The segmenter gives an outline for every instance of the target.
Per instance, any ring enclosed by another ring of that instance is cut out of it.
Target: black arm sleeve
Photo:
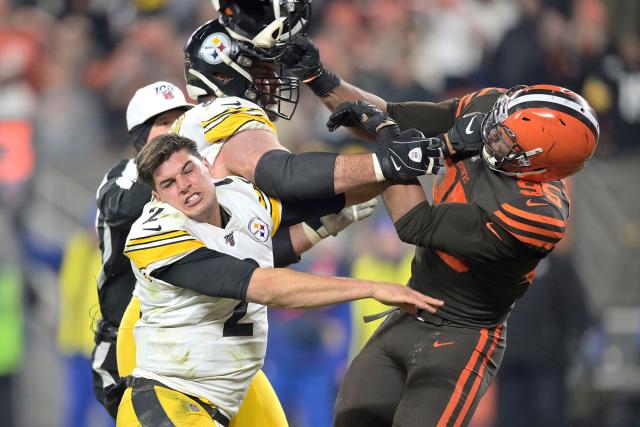
[[[272,238],[273,250],[273,257],[274,267],[285,267],[300,261],[300,257],[295,252],[292,244],[289,227],[281,227],[276,235]]]
[[[124,224],[129,224],[139,217],[145,204],[151,200],[151,189],[145,185],[136,180],[135,175],[131,175],[129,160],[122,160],[109,171],[106,176],[104,182],[98,190],[97,207],[103,215],[106,223],[113,227],[117,227]]]
[[[152,272],[151,276],[176,286],[194,291],[206,296],[245,300],[248,286],[254,271],[258,268],[258,264],[250,259],[242,260],[226,254],[205,248],[200,248],[172,264]]]
[[[340,212],[345,206],[345,197],[343,193],[329,198],[317,199],[297,202],[287,201],[281,201],[282,205],[282,216],[281,225],[288,226],[319,218],[326,215]]]
[[[432,137],[446,132],[453,126],[458,99],[451,99],[440,103],[422,102],[387,103],[387,111],[392,118],[396,121],[401,129],[405,130],[410,128],[414,128],[420,131],[427,137]]]
[[[255,171],[255,184],[270,196],[281,200],[298,201],[312,199],[327,198],[335,195],[334,186],[334,172],[337,154],[331,153],[310,153],[292,154],[284,150],[272,150],[265,153],[257,163]]]
[[[445,203],[433,206],[426,202],[422,202],[394,223],[399,237],[403,242],[442,251],[459,258],[484,262],[518,258],[524,256],[531,257],[533,253],[505,230],[491,220],[489,216],[475,204]]]

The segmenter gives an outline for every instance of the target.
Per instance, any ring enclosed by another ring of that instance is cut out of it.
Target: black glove
[[[459,160],[470,157],[479,153],[483,143],[481,127],[482,123],[486,116],[486,113],[477,112],[464,115],[460,118],[455,120],[454,125],[448,132],[441,137],[445,143],[443,151],[445,156],[454,160]]]
[[[395,121],[386,113],[376,106],[366,101],[358,100],[359,101],[345,102],[338,105],[327,121],[326,126],[331,132],[341,126],[349,127],[360,126],[368,132],[377,136],[378,131],[385,127],[392,126],[397,128],[394,136],[397,136],[400,132]]]
[[[314,92],[318,96],[324,96],[331,92],[340,84],[340,80],[338,76],[330,71],[325,69],[320,60],[319,48],[306,36],[302,35],[297,35],[290,40],[284,47],[282,51],[278,56],[277,61],[283,65],[289,72],[293,76],[298,78],[308,85]]]
[[[443,150],[444,143],[439,138],[427,138],[420,132],[415,129],[409,129],[401,132],[392,142],[381,141],[375,155],[385,179],[408,179],[427,174],[436,175],[445,174],[445,169]]]

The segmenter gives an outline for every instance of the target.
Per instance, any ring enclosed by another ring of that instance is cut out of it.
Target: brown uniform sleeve
[[[520,242],[500,226],[485,212],[476,205],[457,203],[445,203],[431,206],[428,202],[423,202],[415,207],[395,223],[396,230],[400,239],[404,242],[431,249],[441,251],[465,260],[485,262],[535,256],[534,252]]]
[[[400,128],[404,130],[414,128],[420,131],[428,137],[432,137],[443,133],[449,130],[453,124],[458,103],[458,99],[451,99],[440,103],[424,102],[414,102],[392,103],[387,103],[387,111],[392,118],[397,122]]]

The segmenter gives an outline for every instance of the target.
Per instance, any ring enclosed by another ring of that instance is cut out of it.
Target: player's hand
[[[483,143],[482,132],[482,123],[487,114],[479,112],[475,112],[467,114],[460,118],[455,120],[454,125],[442,138],[445,142],[444,153],[446,157],[456,160],[459,160],[470,157],[479,153]]]
[[[416,309],[419,308],[435,314],[438,308],[445,304],[443,301],[431,297],[414,290],[406,286],[388,283],[376,282],[373,288],[372,298],[384,304],[399,306],[404,310],[416,316]]]
[[[286,45],[277,59],[292,75],[304,81],[315,77],[321,74],[323,70],[323,66],[320,60],[319,48],[306,36],[300,35],[296,35]]]
[[[372,215],[377,205],[377,199],[374,198],[366,202],[346,207],[336,214],[331,214],[321,217],[320,221],[323,226],[315,231],[323,238],[328,237],[329,234],[335,236],[341,231],[353,223],[365,219]]]
[[[409,129],[402,132],[392,140],[380,143],[375,155],[385,179],[408,179],[427,174],[440,175],[445,173],[445,167],[443,151],[443,142],[437,138],[427,138],[420,132],[415,129]]]
[[[399,134],[399,129],[395,121],[386,113],[376,106],[366,101],[359,100],[357,101],[344,102],[338,105],[327,121],[326,126],[332,132],[340,126],[351,127],[359,126],[371,134],[376,134],[384,128],[391,126],[395,128],[393,133]]]

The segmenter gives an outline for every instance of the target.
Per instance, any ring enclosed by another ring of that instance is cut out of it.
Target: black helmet
[[[222,24],[216,20],[211,20],[200,27],[191,35],[184,48],[185,57],[184,61],[186,86],[189,96],[196,100],[200,97],[210,95],[218,97],[233,96],[244,98],[261,106],[272,118],[279,117],[290,119],[294,112],[299,99],[299,79],[292,77],[283,77],[277,72],[275,64],[262,60],[250,52],[246,51],[238,42],[230,37]]]
[[[246,42],[259,49],[268,49],[291,38],[294,34],[305,34],[310,24],[311,12],[311,0],[212,0],[213,5],[220,15],[220,22],[228,29],[229,35],[238,40]]]

